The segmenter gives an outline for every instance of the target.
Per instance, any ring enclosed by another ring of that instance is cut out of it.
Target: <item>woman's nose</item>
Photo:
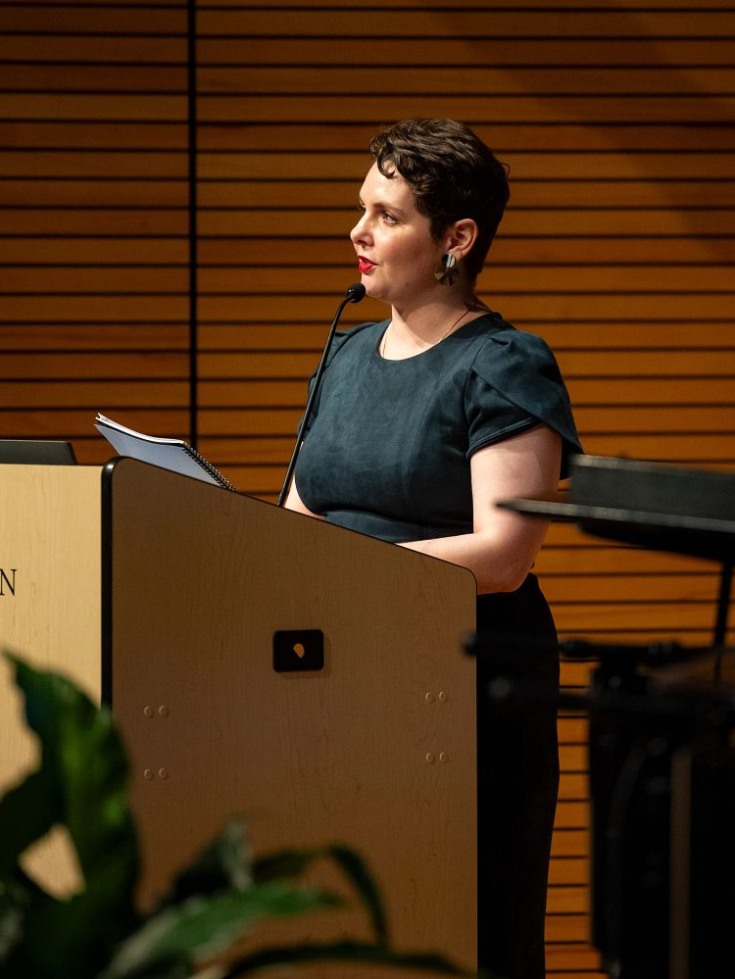
[[[365,217],[364,213],[350,232],[350,237],[353,244],[364,242],[367,237],[367,231]]]

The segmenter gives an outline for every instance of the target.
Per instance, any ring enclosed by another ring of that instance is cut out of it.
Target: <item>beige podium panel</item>
[[[364,855],[385,896],[393,941],[402,947],[438,950],[471,967],[476,961],[476,780],[474,663],[461,653],[461,638],[474,628],[475,579],[465,570],[271,505],[122,459],[110,474],[111,556],[111,630],[113,711],[126,733],[134,764],[134,803],[140,813],[147,900],[164,887],[171,873],[235,814],[245,818],[256,854],[283,847],[345,843]],[[323,633],[324,668],[314,672],[275,672],[273,658],[274,633],[285,631]],[[365,938],[364,916],[331,912],[320,916],[319,927]],[[360,966],[360,976],[385,975]],[[326,974],[349,976],[343,965]]]
[[[132,760],[132,796],[144,861],[140,901],[150,902],[232,816],[245,819],[256,855],[283,848],[346,844],[362,854],[385,896],[392,942],[398,947],[440,952],[471,969],[477,956],[475,663],[461,652],[461,638],[474,628],[475,586],[469,571],[210,485],[124,458],[104,467],[0,466],[0,645],[74,676],[94,698],[109,698]],[[368,936],[365,915],[349,907],[256,930],[254,945]],[[34,745],[20,721],[18,700],[4,666],[0,684],[0,788],[15,782],[33,762]],[[74,871],[55,852],[35,854],[39,877],[61,893],[74,887]],[[386,970],[344,966],[300,968],[299,975],[378,979]],[[315,882],[346,890],[325,863],[316,870]]]
[[[100,467],[24,465],[1,465],[0,470],[0,649],[12,651],[40,668],[60,669],[72,677],[96,700],[100,697],[101,562],[100,549]],[[23,723],[21,699],[12,683],[9,666],[0,660],[0,793],[37,766],[36,742]],[[62,894],[77,885],[76,868],[65,847],[57,840],[41,847],[30,857],[27,869]]]

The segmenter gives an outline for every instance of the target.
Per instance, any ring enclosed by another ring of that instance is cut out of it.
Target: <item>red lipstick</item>
[[[374,268],[376,263],[371,262],[370,260],[364,257],[359,256],[357,262],[360,273],[368,273]]]

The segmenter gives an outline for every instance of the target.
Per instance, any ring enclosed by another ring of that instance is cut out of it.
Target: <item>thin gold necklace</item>
[[[438,338],[428,349],[437,345],[451,333],[455,330],[463,318],[471,311],[471,307],[466,307],[456,321],[454,321],[447,331]],[[380,347],[380,354],[381,358],[385,359],[385,353],[386,349],[388,332],[391,324],[389,324],[383,335]]]

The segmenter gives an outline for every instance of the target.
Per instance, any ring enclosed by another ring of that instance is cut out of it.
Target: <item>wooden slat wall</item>
[[[95,409],[156,434],[187,434],[189,287],[198,284],[198,447],[243,490],[273,500],[280,486],[310,374],[342,290],[357,277],[347,233],[354,221],[357,190],[368,164],[366,141],[383,124],[408,115],[452,115],[471,124],[511,167],[513,199],[481,284],[482,297],[519,327],[540,333],[552,344],[567,377],[586,450],[733,471],[735,454],[735,334],[733,330],[735,198],[735,11],[732,0],[566,0],[560,7],[509,0],[376,0],[368,7],[354,0],[320,6],[311,0],[256,4],[240,0],[196,0],[197,269],[190,278],[187,98],[187,4],[172,0],[139,5],[93,0],[64,4],[22,0],[0,10],[5,59],[0,68],[0,190],[4,221],[0,230],[0,436],[71,437],[81,460],[100,462],[109,454],[90,428]],[[665,637],[699,644],[711,638],[717,580],[711,564],[584,539],[574,528],[554,526],[538,567],[564,637],[643,641]],[[549,898],[548,941],[550,974],[561,979],[597,976],[597,958],[588,945],[588,824],[584,719],[568,715],[560,719],[564,767]],[[383,315],[382,307],[366,302],[345,312],[344,324]],[[566,685],[583,687],[589,667],[564,665]]]
[[[109,3],[46,3],[24,0],[0,4],[0,209],[0,437],[71,438],[80,462],[101,462],[110,456],[91,425],[97,409],[143,427],[153,422],[162,431],[185,435],[189,428],[189,243],[187,9],[185,0],[135,6]]]

